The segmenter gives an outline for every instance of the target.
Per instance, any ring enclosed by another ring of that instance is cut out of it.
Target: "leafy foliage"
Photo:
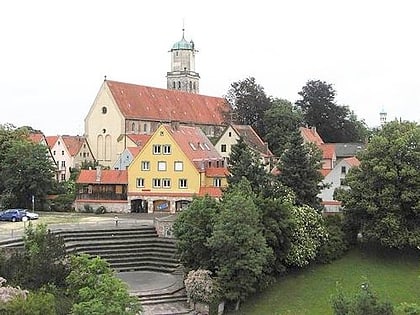
[[[318,132],[325,143],[341,142],[356,142],[365,140],[366,132],[366,127],[364,121],[358,121],[355,115],[345,106],[338,106],[335,102],[336,91],[333,89],[332,85],[320,80],[309,80],[298,94],[303,98],[296,101],[296,105],[302,110],[305,123],[310,126],[316,127]]]
[[[196,269],[198,270],[193,270],[188,273],[186,278],[184,281],[185,287],[187,294],[189,300],[195,303],[200,302],[208,304],[211,304],[218,300],[220,293],[220,289],[216,280],[212,278],[212,272],[208,270],[200,269]]]
[[[213,233],[208,242],[214,253],[214,262],[217,276],[221,284],[224,295],[228,300],[235,301],[239,301],[245,299],[251,292],[255,291],[256,285],[263,276],[265,271],[272,263],[273,255],[271,249],[267,246],[266,241],[262,233],[258,212],[253,199],[253,194],[249,184],[245,179],[230,190],[224,194],[221,204],[220,211],[216,216]]]
[[[278,167],[280,171],[278,178],[281,183],[292,190],[296,197],[296,202],[298,205],[302,205],[306,204],[318,209],[320,208],[320,199],[316,196],[320,193],[322,186],[321,181],[323,177],[320,172],[321,166],[321,153],[316,147],[309,144],[304,144],[301,136],[298,130],[295,130],[290,137],[290,141],[286,147],[287,148],[280,158]]]
[[[328,238],[327,230],[326,230],[322,216],[314,209],[306,205],[291,207],[293,223],[290,248],[285,259],[285,263],[290,266],[302,267],[310,263],[310,261],[314,260],[321,246]]]
[[[329,263],[343,256],[347,252],[349,245],[347,242],[345,234],[343,230],[342,216],[338,214],[329,216],[323,218],[326,226],[328,237],[322,244],[316,257],[316,261],[323,263]]]
[[[74,303],[72,309],[72,314],[77,315],[105,314],[114,315],[136,315],[141,309],[138,299],[129,295],[126,285],[119,279],[115,277],[107,262],[99,257],[91,257],[83,253],[81,256],[71,256],[71,271],[67,278],[68,289],[69,295],[74,298]]]
[[[8,303],[0,305],[1,314],[10,315],[17,315],[15,314],[24,315],[56,315],[56,301],[54,295],[42,290],[38,292],[30,292],[26,297],[20,296],[16,297]]]
[[[371,289],[369,283],[363,283],[360,287],[359,291],[356,295],[352,296],[347,296],[341,291],[343,290],[338,290],[337,294],[332,297],[332,306],[334,315],[361,315],[359,314],[368,315],[390,315],[394,314],[394,309],[391,303],[386,301],[381,301]]]
[[[52,188],[54,184],[54,170],[53,165],[47,156],[47,148],[40,144],[31,143],[28,139],[28,133],[26,129],[13,129],[13,127],[0,126],[0,194],[3,207],[23,207],[30,208],[32,196],[37,200],[45,200],[45,196]]]
[[[271,108],[264,113],[264,121],[267,129],[267,133],[265,138],[268,142],[271,150],[275,156],[280,157],[286,149],[287,144],[290,140],[290,136],[298,127],[303,125],[303,117],[301,111],[293,106],[291,102],[283,99],[274,99]]]
[[[260,137],[264,138],[266,133],[266,129],[264,121],[264,112],[271,107],[271,102],[270,98],[266,96],[263,87],[256,83],[255,78],[250,77],[241,81],[235,82],[231,84],[231,88],[227,91],[226,99],[233,109],[234,121],[239,124],[251,125]]]
[[[343,201],[345,218],[350,230],[361,232],[365,241],[379,242],[383,246],[396,248],[409,247],[420,247],[420,185],[420,175],[418,171],[420,167],[420,126],[415,123],[394,121],[385,125],[381,131],[372,138],[366,149],[360,156],[361,163],[359,167],[351,169],[346,179],[350,188],[347,192],[342,192],[340,197]]]
[[[215,199],[214,199],[209,196],[203,197],[195,197],[188,207],[178,214],[178,216],[173,226],[174,235],[176,235],[178,252],[183,266],[189,269],[205,269],[214,270],[212,263],[212,252],[207,243],[207,239],[212,235],[213,230],[214,218],[218,210],[218,205]]]

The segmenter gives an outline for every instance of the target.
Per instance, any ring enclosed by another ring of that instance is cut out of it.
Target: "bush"
[[[106,207],[104,206],[100,206],[93,212],[96,214],[102,214],[106,213]]]
[[[89,213],[93,213],[94,211],[93,207],[92,206],[88,204],[84,204],[84,206],[82,212]]]
[[[360,285],[360,291],[353,296],[346,296],[340,288],[337,294],[332,297],[332,306],[334,315],[393,315],[394,313],[393,307],[391,303],[387,301],[380,301],[376,295],[371,289],[369,283],[366,282]]]
[[[320,248],[315,261],[322,263],[329,263],[343,256],[347,251],[349,247],[348,243],[347,243],[345,234],[343,230],[342,221],[342,215],[332,215],[324,218],[325,224],[327,229],[328,237],[326,241],[324,241]]]

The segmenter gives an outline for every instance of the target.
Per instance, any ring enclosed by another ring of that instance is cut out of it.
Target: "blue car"
[[[0,212],[0,221],[12,221],[10,222],[22,221],[23,216],[24,217],[27,217],[26,212],[24,209],[7,209],[7,210]]]

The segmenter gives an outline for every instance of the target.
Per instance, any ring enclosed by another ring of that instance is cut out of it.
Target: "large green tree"
[[[209,196],[204,197],[195,197],[188,207],[178,214],[177,218],[173,226],[174,234],[176,237],[177,242],[176,242],[181,261],[184,267],[194,270],[199,269],[215,270],[212,264],[212,253],[207,243],[207,239],[211,237],[213,230],[214,219],[218,209],[218,205],[215,199]]]
[[[317,131],[320,135],[324,142],[328,143],[343,142],[351,142],[364,141],[366,134],[364,129],[367,129],[363,121],[358,122],[354,115],[347,106],[341,106],[337,105],[335,100],[336,92],[331,84],[318,80],[309,80],[299,93],[301,99],[296,101],[296,105],[302,110],[305,123],[310,126],[316,127]]]
[[[53,165],[47,156],[47,148],[42,145],[34,143],[28,140],[28,132],[24,129],[15,129],[9,126],[0,126],[0,194],[1,198],[0,202],[5,207],[26,207],[30,209],[33,195],[37,201],[45,200],[45,196],[51,191],[54,185],[54,169]]]
[[[239,124],[251,125],[260,137],[264,138],[267,130],[266,129],[264,121],[264,112],[271,107],[271,99],[266,95],[263,87],[257,83],[253,76],[231,84],[231,87],[228,91],[225,97],[227,102],[232,106],[232,121]]]
[[[346,182],[350,189],[338,196],[343,200],[345,217],[348,224],[353,225],[354,233],[361,232],[364,240],[378,242],[384,246],[398,248],[407,247],[420,247],[420,241],[420,136],[420,126],[413,122],[402,122],[394,121],[384,125],[383,129],[373,136],[366,148],[360,155],[361,165],[357,168],[352,168],[346,178]]]
[[[274,99],[273,102],[272,107],[264,113],[264,119],[267,129],[267,133],[265,138],[269,144],[271,150],[275,156],[280,157],[284,151],[287,144],[290,140],[290,136],[298,127],[303,125],[303,117],[301,111],[293,106],[292,103],[287,100],[281,99]]]
[[[255,291],[266,270],[272,265],[273,254],[264,237],[257,208],[254,202],[254,195],[247,181],[243,180],[230,190],[224,194],[221,203],[221,208],[216,217],[213,233],[208,242],[214,253],[214,262],[217,276],[220,282],[225,298],[231,301],[236,301],[239,308],[239,302],[245,299],[250,293]]]
[[[286,147],[285,151],[281,156],[278,166],[279,170],[278,178],[281,183],[292,190],[295,195],[297,204],[302,205],[306,204],[318,209],[320,208],[320,200],[317,196],[323,187],[321,183],[323,177],[320,172],[321,166],[321,153],[313,144],[304,144],[303,139],[299,131],[295,130],[290,136],[290,141]]]

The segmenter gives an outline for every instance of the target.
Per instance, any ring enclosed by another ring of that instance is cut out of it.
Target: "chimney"
[[[97,166],[96,169],[96,182],[100,182],[101,180],[101,175],[102,169],[101,171],[101,166]]]

